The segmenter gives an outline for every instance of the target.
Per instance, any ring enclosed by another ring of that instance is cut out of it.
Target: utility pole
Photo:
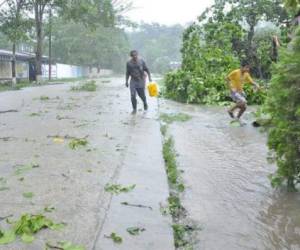
[[[49,81],[51,80],[52,76],[52,9],[50,4],[49,17],[49,71],[48,69],[49,73]]]

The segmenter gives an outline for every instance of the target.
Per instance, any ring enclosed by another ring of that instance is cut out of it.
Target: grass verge
[[[168,124],[170,124],[174,122],[185,122],[189,121],[192,117],[190,115],[182,113],[175,113],[171,114],[163,113],[160,115],[160,119],[164,122]]]
[[[186,211],[181,202],[180,196],[185,189],[185,187],[181,177],[176,158],[176,153],[174,145],[174,141],[173,137],[168,135],[168,125],[174,121],[187,121],[192,117],[185,115],[171,115],[163,114],[160,116],[161,124],[161,131],[163,138],[163,155],[165,163],[166,170],[168,178],[170,193],[168,200],[168,204],[167,208],[164,208],[162,212],[165,214],[169,214],[172,216],[173,224],[172,226],[175,246],[176,249],[193,250],[193,245],[192,234],[195,227],[189,225],[187,221],[186,215]]]
[[[81,83],[79,86],[73,86],[71,87],[71,91],[80,91],[95,92],[97,89],[96,81],[92,80],[93,81],[89,81]]]

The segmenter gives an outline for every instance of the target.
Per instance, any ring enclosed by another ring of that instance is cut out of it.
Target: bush
[[[226,72],[220,72],[220,76],[213,74],[207,73],[206,80],[203,80],[203,78],[194,76],[191,72],[181,70],[170,72],[171,73],[166,74],[164,82],[165,83],[164,96],[171,99],[181,102],[186,103],[208,104],[210,105],[217,104],[221,105],[226,104],[231,101],[230,92],[225,82]],[[245,90],[249,104],[263,104],[266,98],[267,93],[263,90],[258,92],[253,89],[250,84],[245,85]]]
[[[290,48],[283,51],[282,50],[280,63],[276,65],[273,72],[273,76],[267,101],[267,110],[272,117],[268,143],[270,148],[275,154],[275,161],[277,162],[278,168],[277,172],[271,176],[272,184],[274,186],[278,186],[287,181],[289,191],[295,189],[295,183],[300,182],[300,82],[299,78],[300,70],[300,28],[298,30]]]

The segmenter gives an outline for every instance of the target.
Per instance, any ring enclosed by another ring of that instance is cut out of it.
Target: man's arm
[[[129,66],[127,62],[126,67],[126,83],[125,84],[127,88],[129,85],[129,79],[130,77]]]
[[[152,79],[150,71],[145,62],[143,60],[143,69],[147,74],[150,82],[152,82]]]
[[[258,90],[262,89],[261,88],[259,84],[258,83],[254,81],[250,75],[251,74],[247,74],[246,80],[250,83]]]

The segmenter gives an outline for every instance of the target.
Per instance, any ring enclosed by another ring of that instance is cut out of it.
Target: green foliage
[[[168,179],[169,182],[172,188],[175,188],[177,191],[182,192],[184,191],[185,187],[181,179],[180,178],[179,172],[176,160],[176,153],[174,147],[174,141],[172,137],[171,137],[167,139],[166,139],[163,144],[163,155],[165,162]]]
[[[22,41],[28,40],[27,33],[32,25],[32,22],[26,17],[25,12],[29,6],[29,1],[25,0],[20,0],[16,1],[12,0],[6,0],[6,6],[1,8],[0,13],[0,20],[1,30],[3,34],[5,34],[9,41],[13,43],[18,43]]]
[[[0,230],[0,245],[3,244],[8,244],[14,242],[16,238],[16,236],[20,236],[22,241],[26,243],[31,243],[35,240],[34,235],[40,231],[40,230],[48,228],[53,230],[57,230],[62,228],[65,224],[56,224],[51,220],[47,218],[43,215],[37,215],[23,214],[19,220],[13,223],[13,230],[6,231],[4,232]]]
[[[67,22],[62,18],[58,18],[53,21],[53,56],[61,62],[77,65],[83,65],[99,67],[112,69],[116,72],[123,72],[129,49],[129,45],[125,33],[122,29],[115,27],[104,27],[100,25],[92,29],[80,23],[71,22]]]
[[[268,142],[270,149],[276,153],[276,160],[278,167],[276,174],[272,176],[272,182],[273,186],[277,186],[287,181],[289,190],[293,190],[295,187],[295,183],[300,180],[300,95],[300,85],[299,81],[300,67],[300,29],[298,29],[291,44],[291,48],[283,50],[281,54],[281,60],[274,68],[274,73],[267,101],[267,110],[272,118],[271,121],[271,128],[269,132],[269,138]]]
[[[229,95],[229,91],[224,79],[231,71],[239,68],[240,61],[246,59],[250,62],[254,70],[254,75],[264,78],[270,78],[270,74],[272,50],[272,36],[279,33],[279,30],[273,27],[269,30],[269,26],[265,27],[268,31],[257,29],[255,34],[255,28],[260,21],[272,21],[277,24],[281,23],[287,18],[287,14],[281,5],[274,5],[274,1],[266,0],[244,1],[231,0],[233,1],[216,0],[214,6],[206,11],[199,17],[197,22],[188,27],[184,33],[183,37],[182,60],[182,67],[180,70],[167,74],[165,78],[165,96],[182,102],[206,104],[225,104],[230,100]],[[250,104],[263,102],[265,94],[260,92],[254,93],[248,89],[246,91],[250,94],[255,94],[248,99]],[[244,29],[248,25],[250,29]]]
[[[284,0],[285,3],[287,7],[292,8],[297,8],[300,4],[300,0]]]
[[[190,244],[189,239],[188,241],[187,235],[189,230],[187,226],[180,224],[173,224],[172,226],[174,234],[175,244],[175,246],[176,248],[185,247]]]
[[[111,184],[107,184],[105,187],[105,191],[113,194],[117,195],[121,193],[127,193],[132,191],[136,186],[137,185],[132,185],[127,187],[123,187],[120,185]]]

